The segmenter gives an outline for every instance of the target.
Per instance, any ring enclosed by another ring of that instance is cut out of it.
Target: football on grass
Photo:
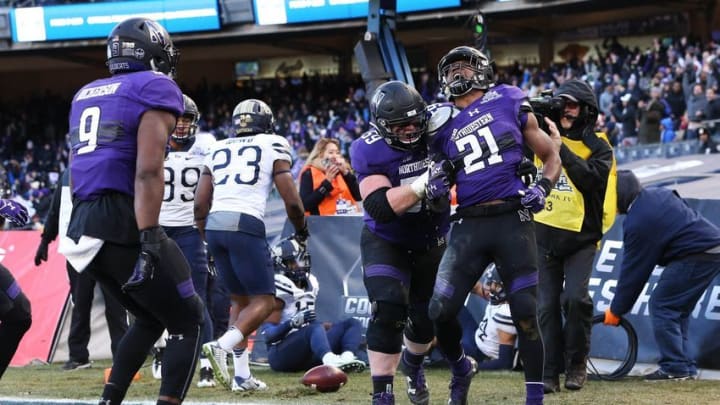
[[[324,365],[319,365],[307,371],[302,377],[301,382],[304,385],[312,388],[320,392],[334,392],[340,389],[343,385],[347,383],[347,375],[340,369],[334,366]]]

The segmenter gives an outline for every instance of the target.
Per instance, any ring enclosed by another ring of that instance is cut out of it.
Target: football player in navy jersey
[[[495,262],[507,291],[512,317],[518,332],[519,350],[524,366],[528,404],[540,404],[543,400],[543,346],[536,318],[537,253],[532,213],[543,209],[546,196],[559,177],[561,166],[559,155],[560,139],[557,127],[549,119],[545,120],[551,132],[551,137],[540,128],[524,92],[515,86],[495,85],[490,61],[481,51],[465,46],[452,49],[440,60],[438,68],[439,80],[445,93],[460,112],[430,137],[430,150],[451,161],[463,157],[460,169],[453,175],[457,193],[457,216],[461,219],[452,227],[447,248],[440,264],[429,309],[430,318],[434,321],[439,347],[451,365],[450,404],[466,404],[472,376],[470,363],[466,358],[461,345],[462,329],[456,317],[466,297],[489,263]],[[516,172],[522,158],[525,144],[545,163],[541,179],[527,189]]]
[[[402,82],[390,81],[378,87],[371,98],[372,129],[352,143],[350,151],[352,165],[358,175],[360,189],[364,203],[364,225],[361,236],[361,251],[364,282],[372,307],[372,315],[366,332],[373,391],[373,404],[394,404],[393,379],[399,363],[407,379],[407,394],[412,404],[428,404],[430,398],[422,366],[424,357],[434,337],[433,325],[428,316],[428,305],[433,289],[437,267],[445,247],[445,236],[449,227],[449,202],[443,206],[430,207],[425,200],[449,193],[449,180],[442,173],[438,176],[429,177],[426,138],[428,123],[426,103],[415,89]]]
[[[163,164],[168,138],[184,110],[181,90],[173,80],[179,54],[166,30],[155,21],[144,18],[131,18],[118,23],[109,34],[107,42],[107,63],[111,76],[85,85],[73,97],[69,120],[71,144],[70,178],[73,201],[73,209],[67,234],[77,246],[65,255],[77,271],[86,271],[99,282],[136,317],[118,347],[111,373],[102,393],[100,404],[121,404],[133,378],[156,340],[166,328],[169,334],[157,404],[179,404],[184,399],[194,371],[200,346],[200,331],[203,320],[203,305],[193,287],[189,265],[175,242],[169,239],[158,223],[164,188]]]
[[[197,132],[200,113],[196,104],[189,96],[183,94],[184,112],[178,119],[176,127],[169,139],[169,151],[164,163],[165,191],[160,212],[159,222],[169,237],[177,243],[191,267],[191,271],[194,288],[205,305],[204,322],[201,339],[202,344],[212,340],[213,325],[208,311],[207,298],[209,271],[206,248],[198,230],[195,226],[193,211],[195,190],[198,184],[205,157],[215,142],[214,135],[204,132]],[[196,386],[202,388],[215,386],[212,369],[209,360],[201,353],[200,362],[200,378]],[[157,378],[156,371],[162,371],[155,365],[160,365],[164,348],[164,339],[160,338],[162,348],[157,348],[153,362],[153,376]]]
[[[285,372],[304,371],[321,364],[336,366],[346,372],[351,371],[360,372],[365,369],[365,363],[357,358],[363,327],[357,319],[349,318],[330,324],[316,321],[315,304],[319,289],[319,283],[316,277],[310,273],[310,255],[293,239],[285,239],[272,248],[276,270],[275,277],[275,306],[271,315],[259,329],[267,344],[269,364],[272,370]]]

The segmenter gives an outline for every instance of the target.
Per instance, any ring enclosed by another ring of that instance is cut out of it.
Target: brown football
[[[319,365],[307,371],[301,379],[301,383],[306,386],[310,387],[320,392],[333,392],[338,391],[341,387],[347,383],[347,375],[340,369],[334,366],[324,365]]]

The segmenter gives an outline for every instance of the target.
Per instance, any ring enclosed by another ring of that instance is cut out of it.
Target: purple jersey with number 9
[[[134,196],[134,182],[137,151],[137,134],[142,115],[149,110],[163,110],[178,116],[183,113],[184,107],[181,90],[173,80],[161,73],[149,71],[121,74],[91,82],[79,90],[73,98],[69,121],[72,160],[70,165],[73,196],[83,201],[92,200],[108,192],[117,192]]]
[[[519,117],[521,104],[527,103],[525,94],[515,86],[499,85],[491,88],[480,98],[465,108],[448,124],[444,126],[434,135],[430,137],[430,152],[440,152],[452,161],[461,153],[466,154],[463,159],[464,167],[456,175],[458,209],[481,203],[518,196],[518,190],[524,189],[524,185],[515,172],[522,158],[523,136],[521,127],[526,121],[521,122]]]

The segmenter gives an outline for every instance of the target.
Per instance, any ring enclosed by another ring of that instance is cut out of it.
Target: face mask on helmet
[[[391,147],[404,150],[418,149],[424,146],[424,137],[428,126],[427,106],[425,102],[417,91],[403,82],[391,81],[378,87],[372,98],[370,107],[373,121],[372,125]]]
[[[177,144],[184,145],[190,142],[194,137],[197,130],[197,126],[200,116],[196,103],[189,97],[183,94],[184,108],[184,112],[182,116],[178,118],[175,129],[171,135],[172,140]]]
[[[280,272],[287,277],[300,288],[305,288],[308,284],[308,276],[310,272],[310,256],[305,249],[298,244],[294,239],[284,239],[272,248],[272,255],[276,270]]]
[[[459,97],[469,93],[472,89],[482,90],[486,90],[493,85],[493,78],[494,74],[488,58],[480,51],[470,47],[463,46],[455,48],[442,58],[438,66],[438,79],[443,91],[448,98]]]
[[[163,73],[173,78],[176,76],[176,68],[179,57],[179,51],[174,46],[169,34],[160,24],[152,20],[144,18],[131,18],[121,22],[114,27],[107,39],[107,65],[111,74],[150,70]]]
[[[492,305],[497,305],[502,303],[507,300],[507,296],[504,287],[503,283],[497,271],[495,264],[491,264],[486,269],[482,275],[480,280],[483,289],[487,294]]]
[[[244,136],[253,135],[261,133],[274,133],[274,116],[269,106],[262,101],[255,99],[250,99],[240,102],[234,109],[232,118],[235,136]]]

